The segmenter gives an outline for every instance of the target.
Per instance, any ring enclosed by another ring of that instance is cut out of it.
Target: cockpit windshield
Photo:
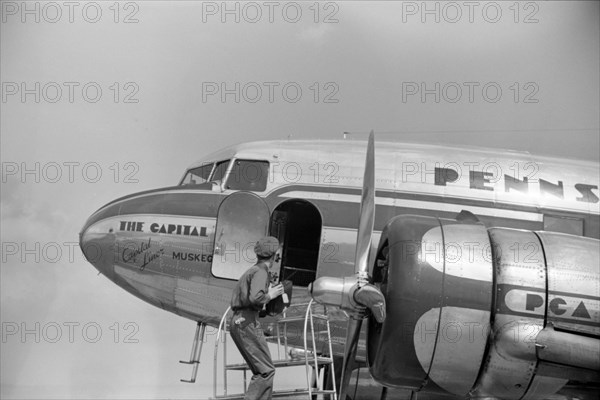
[[[200,184],[204,183],[208,181],[214,166],[214,163],[208,163],[198,167],[188,170],[185,176],[179,185],[191,185]]]
[[[181,185],[193,185],[202,184],[208,182],[215,182],[220,183],[223,179],[228,167],[230,160],[225,160],[223,161],[206,163],[198,167],[188,170],[180,184]]]
[[[198,185],[210,182],[214,185],[218,185],[230,190],[241,190],[261,192],[266,190],[269,172],[269,161],[249,160],[235,159],[231,167],[231,172],[226,177],[231,160],[225,160],[216,162],[206,163],[201,166],[189,169],[179,185]],[[228,181],[223,183],[224,179]]]

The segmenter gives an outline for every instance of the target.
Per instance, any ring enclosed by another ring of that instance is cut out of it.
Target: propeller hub
[[[364,311],[364,307],[356,302],[353,295],[358,287],[358,281],[356,277],[352,276],[350,277],[323,277],[319,278],[309,285],[309,291],[313,300],[321,304],[338,307],[346,311],[354,313]]]
[[[365,310],[368,308],[379,323],[384,322],[386,315],[386,305],[383,293],[375,286],[364,281],[358,277],[345,277],[341,278],[329,277],[321,277],[309,285],[309,289],[312,299],[321,304],[338,307],[351,313],[353,317],[357,317],[361,319],[365,317]]]

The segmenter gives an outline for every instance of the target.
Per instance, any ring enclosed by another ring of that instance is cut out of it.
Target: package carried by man
[[[285,280],[281,282],[283,287],[284,293],[280,296],[268,302],[265,309],[265,315],[274,316],[282,313],[291,303],[293,285],[292,281]]]

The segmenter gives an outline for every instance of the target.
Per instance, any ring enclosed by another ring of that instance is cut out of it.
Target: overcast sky
[[[1,398],[204,398],[211,394],[212,340],[204,353],[201,377],[195,386],[178,383],[190,371],[177,361],[188,356],[195,324],[146,304],[109,282],[84,260],[76,246],[79,230],[91,212],[118,196],[177,183],[185,168],[205,154],[234,143],[263,139],[340,139],[343,132],[380,132],[376,140],[402,140],[473,145],[529,151],[534,153],[599,161],[599,124],[599,2],[479,2],[470,8],[462,3],[427,3],[426,13],[421,2],[385,2],[273,3],[226,3],[231,13],[224,12],[221,2],[173,1],[72,3],[20,2],[2,1],[1,52],[2,265],[1,270]]]

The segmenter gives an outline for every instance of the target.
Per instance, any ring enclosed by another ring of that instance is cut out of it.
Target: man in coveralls
[[[268,270],[273,261],[273,257],[279,246],[278,240],[273,237],[264,237],[257,242],[254,249],[258,259],[257,263],[249,269],[242,275],[233,291],[231,302],[233,313],[230,323],[231,336],[253,374],[245,396],[245,400],[271,400],[275,370],[265,337],[258,321],[259,312],[266,303],[282,294],[284,290],[282,285],[270,286],[269,274]]]

